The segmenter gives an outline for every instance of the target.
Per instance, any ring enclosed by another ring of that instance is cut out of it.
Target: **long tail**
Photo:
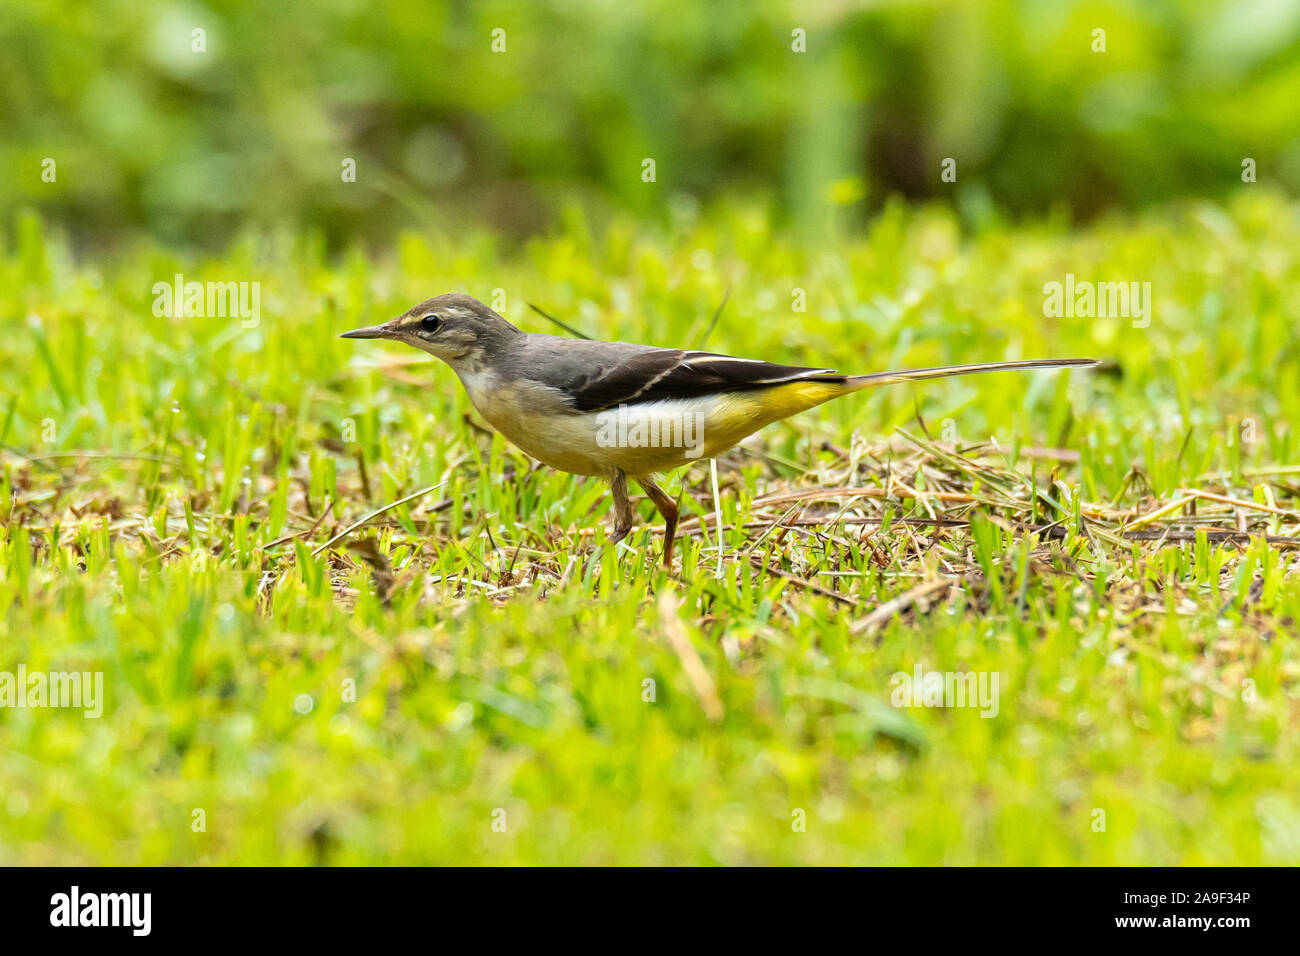
[[[1099,364],[1098,360],[1082,358],[1065,359],[1044,359],[948,366],[847,376],[843,383],[851,390],[896,383],[997,371],[1074,367],[1092,367]]]

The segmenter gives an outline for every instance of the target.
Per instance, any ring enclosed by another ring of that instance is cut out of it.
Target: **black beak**
[[[397,338],[395,331],[387,324],[373,326],[360,328],[340,334],[341,338],[364,339]]]

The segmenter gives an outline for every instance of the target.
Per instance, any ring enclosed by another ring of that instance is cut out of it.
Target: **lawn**
[[[55,708],[0,708],[0,864],[557,863],[1121,864],[1300,863],[1300,574],[1300,344],[1300,207],[1249,185],[1222,205],[1188,202],[1075,227],[1058,217],[1018,225],[934,207],[888,206],[865,233],[813,240],[772,228],[763,210],[725,206],[654,232],[622,219],[595,226],[575,213],[547,237],[510,247],[488,234],[406,236],[388,247],[328,256],[320,236],[287,232],[251,236],[212,258],[139,242],[92,255],[22,215],[9,223],[0,261],[0,483],[0,672],[103,672],[102,716]],[[592,337],[680,345],[855,372],[1013,358],[1094,356],[1096,371],[978,376],[862,392],[771,428],[717,462],[718,500],[707,460],[666,480],[684,508],[676,569],[660,569],[658,519],[638,494],[639,529],[613,547],[605,486],[538,467],[485,428],[447,367],[397,345],[339,340],[338,332],[387,319],[430,294],[473,293],[529,331],[556,331],[528,302]],[[1078,280],[1151,282],[1151,321],[1044,315],[1045,284]],[[258,319],[156,315],[154,287],[184,281],[261,283]],[[997,678],[997,707],[895,707],[898,677],[920,669]],[[364,516],[431,487],[328,544]]]

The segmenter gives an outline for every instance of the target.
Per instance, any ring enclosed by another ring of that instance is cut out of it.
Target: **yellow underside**
[[[766,425],[779,421],[821,404],[845,391],[845,386],[836,383],[795,382],[766,389],[731,393],[721,397],[715,411],[704,421],[706,457],[715,457]]]
[[[628,413],[680,420],[684,415],[698,425],[698,435],[690,448],[679,444],[649,444],[626,441],[611,444],[600,430],[601,412],[578,415],[549,406],[535,394],[500,388],[477,396],[475,403],[488,422],[524,452],[550,466],[570,473],[611,477],[617,470],[634,477],[666,471],[703,458],[716,457],[759,429],[810,408],[854,389],[838,383],[797,382],[760,389],[712,395],[629,407]]]

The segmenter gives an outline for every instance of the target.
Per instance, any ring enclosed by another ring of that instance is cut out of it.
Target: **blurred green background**
[[[271,4],[0,1],[0,318],[8,322],[0,365],[0,669],[105,671],[104,719],[25,708],[0,713],[0,863],[879,863],[1294,864],[1300,861],[1300,576],[1296,576],[1300,262],[1300,2],[1009,3],[297,2]],[[525,304],[537,300],[590,334],[860,371],[1054,355],[1105,358],[1097,374],[979,377],[874,392],[806,414],[721,463],[720,494],[703,466],[670,479],[696,529],[679,540],[682,575],[663,573],[648,529],[612,548],[605,486],[531,465],[479,424],[450,372],[425,356],[335,337],[454,288],[492,300],[529,331],[551,331]],[[1023,513],[982,506],[922,548],[911,528],[965,515],[992,483],[915,461],[904,428],[1016,472],[1072,523],[1112,529],[1198,488],[1197,512],[1175,518],[1193,540],[1071,541],[1021,536]],[[916,666],[1003,674],[1000,720],[962,710],[889,708],[891,674]],[[254,328],[220,314],[177,319],[154,311],[153,286],[180,273],[193,280],[258,282],[264,314]],[[1045,280],[1150,281],[1151,322],[1044,314]],[[878,525],[839,525],[851,501],[807,512],[829,532],[769,535],[787,505],[810,488],[868,484]],[[380,516],[373,541],[402,578],[391,596],[343,544],[312,552],[375,508],[447,479],[445,490]],[[679,627],[715,681],[723,718],[710,719],[667,632]],[[964,584],[928,611],[907,603],[916,581],[954,574]],[[1250,522],[1252,544],[1210,540],[1207,529]],[[866,635],[855,624],[900,599],[892,620]],[[717,506],[729,531],[699,531]],[[508,834],[490,828],[496,809],[510,810]]]
[[[1,208],[30,204],[88,244],[111,244],[139,228],[169,243],[218,248],[243,229],[287,221],[320,231],[335,245],[356,238],[384,240],[403,227],[450,231],[472,221],[510,238],[545,231],[575,201],[594,217],[619,209],[665,222],[728,195],[766,205],[781,224],[812,232],[865,222],[889,196],[952,198],[967,223],[1004,211],[1016,216],[1066,213],[1076,220],[1189,194],[1214,198],[1240,184],[1243,158],[1256,160],[1259,179],[1293,194],[1300,183],[1300,3],[1289,0],[1190,2],[786,3],[701,4],[674,0],[579,0],[558,4],[319,0],[263,4],[108,0],[91,5],[4,0],[0,24]],[[57,182],[43,182],[40,165],[47,156],[57,162]],[[940,180],[943,159],[956,159],[957,182]],[[356,183],[340,178],[344,158],[356,160]],[[641,179],[646,157],[656,162],[654,186]],[[1105,30],[1105,52],[1094,52],[1098,30]]]

